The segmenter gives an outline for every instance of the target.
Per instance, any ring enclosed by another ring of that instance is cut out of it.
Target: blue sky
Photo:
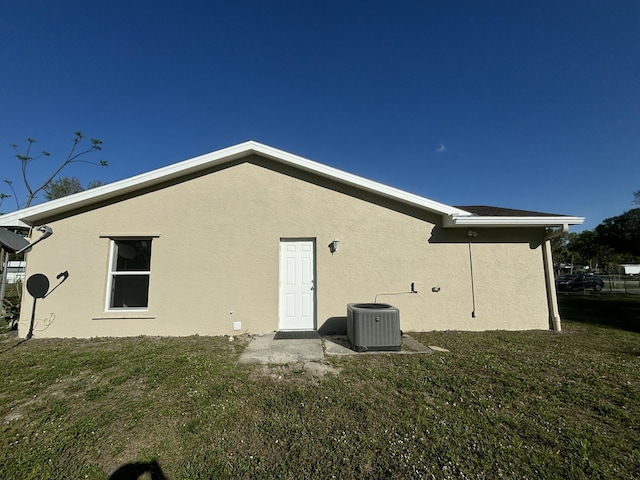
[[[0,177],[20,182],[17,162],[9,145],[33,136],[52,157],[32,166],[33,181],[44,175],[67,150],[75,130],[104,141],[104,150],[92,158],[109,160],[109,168],[78,164],[63,173],[83,179],[113,181],[251,139],[451,205],[490,205],[583,216],[590,230],[603,220],[632,208],[633,192],[640,189],[640,3],[635,0],[527,1],[245,1],[20,1],[0,0]]]

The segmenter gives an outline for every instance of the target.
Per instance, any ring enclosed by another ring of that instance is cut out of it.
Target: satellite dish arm
[[[15,253],[17,254],[29,252],[33,246],[52,235],[54,231],[50,227],[45,225],[37,226],[36,225],[35,230],[42,232],[42,234],[40,238],[34,242],[26,246]]]

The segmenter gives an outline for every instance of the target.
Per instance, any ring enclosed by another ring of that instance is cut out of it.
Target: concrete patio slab
[[[444,351],[436,347],[429,348],[407,335],[402,335],[402,349],[398,351],[384,351],[356,352],[350,348],[346,336],[327,336],[315,339],[296,339],[278,340],[274,339],[274,334],[265,334],[265,335],[253,337],[249,344],[239,358],[238,363],[261,364],[281,364],[319,362],[324,361],[325,357],[334,356],[386,354],[426,354],[431,353],[435,350]]]
[[[355,355],[390,354],[405,354],[428,353],[433,353],[432,349],[427,347],[408,335],[404,334],[401,338],[401,350],[397,351],[381,351],[357,352],[350,348],[348,341],[346,336],[339,335],[335,336],[327,336],[323,337],[325,351],[325,355],[330,356]]]
[[[272,364],[302,363],[315,361],[318,362],[324,360],[324,354],[321,339],[274,340],[274,334],[265,335],[254,337],[237,361],[241,363]]]

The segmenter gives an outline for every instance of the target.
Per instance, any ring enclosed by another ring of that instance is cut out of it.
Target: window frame
[[[107,271],[107,280],[105,300],[105,312],[125,312],[130,311],[145,312],[149,310],[149,299],[151,284],[151,256],[153,240],[155,236],[126,236],[108,237],[110,241]],[[147,305],[135,307],[112,307],[114,280],[116,277],[125,275],[132,276],[145,276],[148,278],[147,293]],[[149,270],[122,270],[120,271],[116,270],[117,265],[116,248],[117,242],[124,241],[141,241],[145,240],[149,242]]]

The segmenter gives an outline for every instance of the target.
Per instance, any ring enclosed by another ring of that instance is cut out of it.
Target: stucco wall
[[[369,194],[360,194],[303,173],[265,168],[265,160],[254,159],[255,163],[246,162],[78,214],[48,222],[55,234],[28,254],[28,273],[45,273],[55,287],[57,273],[69,271],[69,278],[48,297],[37,302],[35,337],[74,337],[148,335],[211,335],[272,331],[278,328],[279,244],[281,238],[316,239],[316,278],[317,328],[333,317],[345,317],[347,302],[373,301],[376,294],[409,291],[412,281],[419,293],[377,297],[400,308],[403,331],[431,330],[548,329],[548,318],[541,247],[534,241],[542,236],[542,230],[479,230],[470,247],[466,231],[447,231],[440,227],[440,217],[409,209],[406,214],[390,201],[370,202]],[[105,311],[110,236],[153,235],[149,308],[147,312],[111,313]],[[24,298],[19,334],[26,335],[31,314],[32,299]],[[334,239],[340,239],[340,249],[332,255],[327,246]],[[233,332],[232,322],[242,322],[242,332]]]

